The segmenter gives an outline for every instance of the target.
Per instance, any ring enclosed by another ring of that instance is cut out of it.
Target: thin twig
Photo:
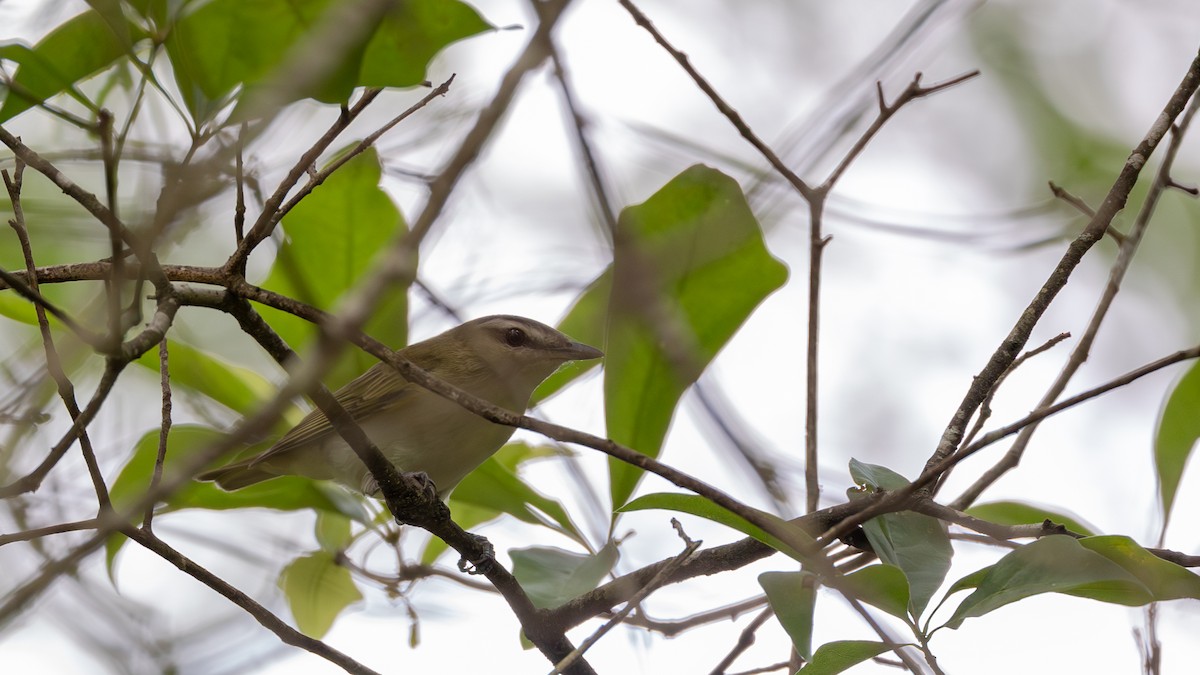
[[[815,190],[793,172],[773,150],[757,137],[733,107],[729,105],[701,75],[691,65],[687,55],[672,46],[645,15],[629,0],[619,0],[620,4],[630,13],[636,23],[647,31],[659,45],[674,58],[710,100],[738,131],[771,165],[782,176],[807,200],[814,195]]]
[[[978,375],[974,379],[943,432],[936,448],[927,461],[922,476],[926,476],[933,467],[941,466],[958,448],[971,418],[997,380],[1024,348],[1033,330],[1054,299],[1066,284],[1075,268],[1094,244],[1100,240],[1115,216],[1125,205],[1145,163],[1200,85],[1200,55],[1197,55],[1161,113],[1129,156],[1096,214],[1082,232],[1070,244],[1057,265]]]
[[[367,136],[347,152],[340,155],[324,168],[310,175],[308,181],[284,204],[275,212],[270,220],[273,226],[277,223],[314,189],[322,184],[331,175],[352,159],[376,143],[384,134],[435,99],[445,95],[456,76],[452,74],[447,80],[432,90],[423,98]]]
[[[75,394],[74,386],[64,369],[50,329],[45,307],[39,303],[34,303],[48,371],[56,385],[59,396],[73,421],[78,420],[81,414]],[[35,272],[36,268],[26,225],[21,194],[25,164],[18,158],[12,178],[6,170],[1,172],[13,209],[14,218],[9,222],[19,241],[26,267],[26,272],[31,279],[29,289],[40,297]],[[85,429],[81,428],[79,434],[81,451],[96,493],[98,506],[103,510],[109,507],[109,496],[90,438]]]
[[[672,517],[671,522],[685,542],[684,550],[670,560],[656,576],[630,599],[624,607],[581,643],[578,647],[557,663],[551,671],[550,675],[563,673],[589,649],[613,628],[623,622],[626,616],[635,608],[652,592],[658,589],[674,571],[688,559],[702,544],[701,540],[690,540],[684,533],[678,520]]]
[[[1160,198],[1169,186],[1171,169],[1187,128],[1200,106],[1200,96],[1193,96],[1192,102],[1172,130],[1154,181],[1150,187],[1132,228],[1123,240],[1116,260],[1113,264],[1105,287],[1081,338],[1069,355],[1066,365],[1039,402],[1038,407],[1043,408],[1054,402],[1062,393],[1071,379],[1087,359],[1100,327],[1106,317],[1143,237],[1154,215]],[[1018,465],[1037,427],[1035,422],[1024,428],[1012,445],[999,461],[985,472],[953,502],[955,508],[964,509],[975,501],[987,487]]]
[[[161,480],[166,456],[169,434],[172,424],[172,392],[170,384],[168,343],[164,338],[159,344],[159,360],[161,399],[161,421],[158,447],[150,486],[152,490]],[[154,512],[154,505],[149,505],[146,510],[143,520],[143,527],[147,532],[151,531]]]
[[[775,614],[772,608],[768,607],[762,610],[741,632],[737,641],[733,647],[710,672],[710,675],[724,675],[729,666],[756,641],[756,631],[769,619]]]
[[[123,534],[226,598],[242,609],[286,644],[298,647],[327,660],[349,673],[364,675],[378,675],[375,671],[321,641],[302,634],[241,591],[226,582],[205,568],[176,550],[148,531],[125,525],[119,529]]]

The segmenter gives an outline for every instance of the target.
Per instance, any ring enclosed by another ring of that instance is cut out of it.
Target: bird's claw
[[[458,563],[458,567],[460,571],[470,575],[481,575],[486,574],[490,571],[496,563],[494,546],[483,536],[470,533],[466,533],[482,551],[481,555],[477,560],[473,561],[468,560],[465,556],[461,558]]]

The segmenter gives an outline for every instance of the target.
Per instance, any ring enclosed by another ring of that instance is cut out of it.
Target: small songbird
[[[498,450],[511,436],[515,429],[488,421],[445,398],[408,381],[387,363],[379,363],[334,393],[337,400],[389,460],[402,472],[425,472],[443,498],[471,471]],[[523,413],[535,388],[561,365],[571,360],[590,360],[604,356],[600,350],[575,341],[545,324],[519,316],[495,315],[469,321],[429,339],[404,348],[397,353],[442,380],[501,407]],[[254,457],[200,475],[199,480],[212,480],[225,490],[234,490],[282,475],[299,475],[321,480],[332,480],[370,495],[376,488],[364,464],[319,410],[313,410],[268,450]]]

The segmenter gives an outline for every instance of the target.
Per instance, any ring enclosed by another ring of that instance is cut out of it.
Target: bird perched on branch
[[[379,363],[334,393],[336,399],[388,459],[402,472],[425,472],[440,494],[444,498],[463,478],[499,449],[511,436],[515,428],[494,423],[406,379],[387,363]],[[519,316],[495,315],[469,321],[429,339],[401,349],[398,354],[438,378],[510,411],[524,412],[534,389],[560,366],[571,360],[590,360],[604,356],[600,350],[578,342],[545,324]],[[225,490],[235,490],[283,475],[295,475],[334,481],[369,494],[377,489],[365,465],[335,430],[323,413],[315,409],[273,446],[257,456],[200,475],[198,479],[214,481]]]

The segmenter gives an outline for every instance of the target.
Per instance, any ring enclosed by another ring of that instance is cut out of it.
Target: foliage
[[[480,155],[484,137],[469,135],[442,174],[424,181],[428,211],[416,212],[398,197],[377,139],[353,124],[381,89],[424,87],[432,58],[451,44],[492,30],[475,9],[455,0],[355,4],[330,0],[96,0],[31,44],[0,44],[0,59],[16,67],[7,78],[0,125],[22,168],[5,174],[18,233],[18,205],[45,179],[96,218],[112,254],[93,261],[67,237],[37,234],[37,260],[71,260],[36,273],[41,287],[17,293],[23,278],[6,274],[0,310],[9,331],[45,349],[45,363],[69,409],[91,435],[77,443],[94,466],[96,498],[96,519],[63,527],[93,531],[115,586],[130,543],[140,543],[224,595],[289,644],[299,644],[351,672],[369,670],[316,640],[380,590],[414,615],[413,582],[442,574],[442,554],[462,544],[439,535],[408,544],[408,533],[376,499],[294,475],[231,492],[192,479],[199,471],[267,448],[301,413],[276,395],[281,364],[301,378],[297,364],[234,358],[215,330],[184,332],[185,323],[227,313],[279,362],[289,350],[318,364],[332,337],[364,346],[360,332],[396,349],[408,341],[414,298],[433,291],[413,288],[430,262],[416,254],[460,175]],[[936,666],[931,637],[1037,595],[1058,592],[1084,601],[1130,606],[1200,599],[1200,577],[1176,562],[1186,559],[1100,530],[1060,507],[1023,499],[961,504],[964,514],[929,516],[949,468],[908,479],[891,468],[852,459],[842,479],[850,488],[842,504],[796,518],[782,503],[764,509],[718,491],[726,476],[694,478],[660,461],[689,391],[754,320],[757,309],[794,279],[765,231],[768,224],[733,169],[709,161],[681,169],[611,220],[611,257],[584,288],[573,290],[559,328],[578,341],[604,346],[605,360],[564,366],[537,389],[533,403],[548,401],[601,367],[605,440],[546,424],[543,435],[608,453],[603,526],[587,510],[604,499],[533,481],[535,463],[562,459],[562,446],[517,438],[462,481],[448,498],[455,524],[469,528],[504,520],[527,534],[571,546],[531,545],[507,549],[509,568],[480,566],[520,618],[524,635],[556,663],[570,627],[638,606],[631,623],[651,626],[640,604],[662,586],[700,574],[729,575],[774,551],[779,569],[757,574],[766,605],[804,663],[800,673],[837,673],[893,650]],[[154,523],[188,524],[180,511],[212,518],[233,529],[251,509],[312,515],[312,536],[277,560],[277,585],[295,628],[252,600],[180,553],[164,554]],[[1200,363],[1183,374],[1165,396],[1152,446],[1165,534],[1200,430]],[[190,414],[189,422],[137,429],[133,439],[107,438],[92,418],[109,405],[102,385],[92,401],[77,400],[66,380],[150,381],[160,370],[159,341],[165,345],[169,375],[162,406],[168,416],[172,399]],[[617,530],[624,515],[662,512],[685,514],[750,539],[655,563],[636,559]],[[31,119],[54,128],[80,127],[98,147],[107,190],[98,198],[6,131]],[[161,162],[161,191],[152,208],[119,202],[151,106],[169,110],[188,141]],[[252,158],[263,133],[303,107],[332,119],[327,135],[296,142],[291,175],[262,195]],[[814,647],[814,628],[829,598],[844,596],[860,611],[912,633],[912,643],[841,639]],[[51,387],[35,376],[12,407],[29,421],[3,456],[4,471],[59,459],[29,441]],[[958,543],[952,535],[974,518],[998,541],[1034,537],[947,585]],[[1030,338],[1031,326],[1005,339],[954,423],[979,419]],[[235,213],[221,236],[221,265],[175,264],[200,213]],[[822,208],[841,171],[822,184],[798,187],[812,220],[810,298],[819,296]],[[324,371],[323,383],[336,389],[378,361],[378,354],[352,347]],[[917,80],[892,107],[881,98],[878,121],[846,157],[847,166],[900,106],[943,89]],[[45,475],[32,482],[4,478],[3,495],[24,520]],[[816,392],[818,317],[814,308],[808,326],[810,391]],[[1025,312],[1036,323],[1058,290],[1052,276]],[[651,472],[689,493],[638,490]],[[16,591],[0,608],[0,621],[20,612],[28,600]],[[260,285],[245,277],[249,257],[268,269]],[[1089,225],[1090,243],[1109,230],[1114,213]],[[30,526],[1,545],[54,535]],[[1135,187],[1118,179],[1113,194],[1124,203]],[[1196,358],[1192,349],[1145,371]],[[376,13],[358,27],[346,8]],[[961,598],[940,624],[934,616],[951,599]],[[316,39],[325,40],[319,59],[306,58]],[[35,596],[54,579],[22,586]],[[63,427],[61,445],[72,447],[77,435]],[[1079,262],[1066,255],[1062,284]],[[30,207],[31,221],[48,214]],[[213,206],[237,199],[233,210]],[[40,319],[34,305],[55,315]]]

